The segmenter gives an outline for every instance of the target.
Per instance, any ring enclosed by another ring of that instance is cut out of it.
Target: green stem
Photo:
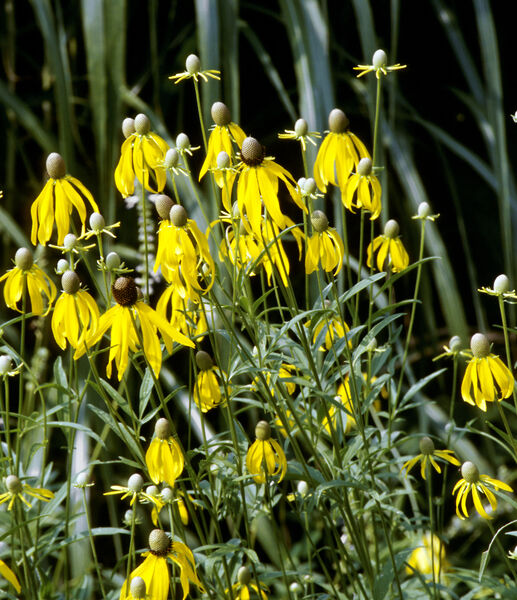
[[[86,488],[83,486],[82,491],[83,503],[85,515],[87,523],[89,539],[96,572],[101,592],[103,599],[107,598],[106,597],[103,582],[102,574],[99,563],[96,551],[92,530],[90,518],[87,504],[86,493]]]
[[[513,366],[512,364],[508,329],[504,301],[502,295],[499,295],[498,298],[499,307],[501,315],[504,336],[506,353],[507,366],[513,374]],[[514,385],[513,390],[513,397],[515,409],[517,415],[517,393]]]

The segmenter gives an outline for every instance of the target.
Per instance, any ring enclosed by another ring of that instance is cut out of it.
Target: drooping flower
[[[283,450],[276,440],[271,438],[271,428],[268,422],[264,421],[260,421],[255,428],[256,439],[248,450],[246,458],[246,466],[256,483],[265,483],[268,478],[278,476],[277,482],[282,480],[286,473],[287,469],[287,461]]]
[[[421,465],[420,473],[422,477],[425,481],[428,461],[432,465],[437,472],[441,474],[441,469],[436,459],[437,458],[444,460],[454,465],[458,466],[461,464],[453,454],[453,450],[436,450],[432,439],[425,435],[420,441],[420,449],[421,453],[405,462],[401,470],[406,470],[406,477],[414,466],[420,461]]]
[[[98,342],[110,327],[111,329],[111,339],[109,356],[106,370],[107,378],[111,377],[113,359],[115,359],[119,381],[128,367],[128,358],[129,350],[135,352],[140,345],[156,377],[161,370],[162,352],[157,332],[159,330],[169,353],[172,353],[172,341],[194,348],[193,342],[174,328],[154,310],[138,298],[138,290],[133,278],[123,276],[116,279],[112,286],[112,292],[117,304],[100,317],[97,331],[86,339],[82,347],[78,347],[74,355],[75,360],[79,358],[85,353],[85,347],[90,348]],[[141,334],[141,342],[138,335]]]
[[[0,575],[6,579],[15,589],[18,594],[21,592],[21,587],[18,579],[15,574],[7,565],[4,561],[0,560]]]
[[[328,120],[330,130],[319,148],[314,167],[314,178],[318,187],[321,191],[326,192],[329,183],[339,187],[343,190],[350,174],[357,166],[361,158],[370,157],[368,150],[361,140],[349,130],[349,121],[344,112],[336,108],[330,112]]]
[[[241,153],[242,161],[238,167],[239,171],[237,194],[239,213],[241,217],[246,215],[251,228],[257,236],[261,236],[262,206],[278,227],[282,229],[288,226],[286,216],[281,212],[278,196],[278,183],[279,179],[283,181],[291,197],[300,209],[307,213],[307,209],[303,204],[294,179],[288,171],[276,163],[272,157],[266,157],[264,147],[254,137],[248,137],[242,142]]]
[[[170,575],[167,563],[167,558],[180,569],[180,581],[183,592],[183,600],[187,597],[190,589],[190,583],[195,584],[204,593],[204,589],[196,573],[194,557],[191,550],[184,543],[177,541],[171,541],[167,534],[161,529],[154,529],[149,536],[149,545],[150,551],[142,555],[146,559],[130,573],[129,580],[125,580],[120,593],[119,600],[132,600],[138,598],[133,591],[133,583],[136,578],[141,578],[145,584],[146,597],[152,600],[166,600],[169,594]],[[142,586],[138,581],[139,587],[137,594],[141,593]]]
[[[150,130],[150,122],[147,116],[139,113],[134,120],[134,132],[127,131],[128,135],[121,148],[121,156],[117,165],[114,176],[116,187],[124,198],[134,194],[134,182],[135,176],[145,189],[154,193],[162,192],[166,182],[166,173],[163,167],[163,162],[169,146],[160,136]]]
[[[374,52],[371,65],[359,65],[353,68],[361,72],[357,74],[357,78],[361,77],[370,72],[375,72],[376,78],[379,79],[381,74],[385,76],[390,72],[406,68],[407,65],[402,65],[398,63],[387,67],[387,55],[385,51],[381,49],[379,49]]]
[[[0,495],[0,505],[8,501],[9,501],[7,511],[11,510],[16,500],[23,502],[29,509],[32,506],[23,495],[26,494],[40,500],[48,502],[54,497],[54,493],[49,490],[42,488],[35,488],[23,482],[15,475],[8,475],[5,480],[7,491],[1,494]]]
[[[186,71],[170,76],[168,77],[176,84],[186,79],[192,78],[197,83],[200,77],[204,82],[208,82],[208,77],[216,80],[220,80],[220,71],[212,69],[208,70],[200,70],[200,60],[198,56],[194,54],[190,54],[186,60]]]
[[[204,293],[210,289],[213,284],[215,272],[215,266],[206,237],[199,229],[194,220],[188,218],[186,210],[180,205],[173,205],[170,210],[169,219],[163,219],[160,223],[158,235],[158,246],[154,270],[161,268],[162,274],[166,280],[184,291],[184,298],[188,298],[191,294],[191,290]]]
[[[319,346],[319,351],[330,350],[333,344],[338,340],[346,337],[350,329],[347,323],[334,313],[330,314],[332,315],[325,314],[320,318],[314,327],[312,338],[312,343],[315,344],[321,332],[325,329],[324,345]],[[349,347],[353,346],[350,338],[348,342]],[[311,320],[305,325],[310,326]]]
[[[512,492],[513,490],[508,484],[480,473],[477,467],[474,463],[467,461],[462,465],[461,470],[462,478],[455,485],[451,494],[457,494],[456,499],[456,513],[459,518],[463,520],[469,517],[466,503],[469,493],[472,493],[473,502],[476,510],[482,518],[487,519],[493,518],[486,512],[480,498],[480,491],[484,494],[489,501],[492,511],[495,511],[497,507],[497,499],[491,488],[498,490],[500,489],[505,491]]]
[[[316,209],[311,215],[311,221],[314,232],[307,242],[307,249],[305,261],[305,268],[307,275],[318,269],[320,262],[322,268],[328,272],[334,271],[334,276],[340,271],[343,265],[344,252],[344,245],[337,231],[333,228],[329,227],[328,217],[321,211]]]
[[[261,228],[262,233],[261,240],[261,246],[260,263],[263,267],[266,273],[268,284],[271,285],[273,270],[273,266],[276,267],[284,286],[288,287],[288,277],[290,273],[290,265],[289,260],[283,246],[279,227],[270,219],[266,219],[262,221]],[[295,226],[292,220],[285,216],[285,223],[286,227],[291,227],[290,231],[293,235],[298,246],[299,254],[301,258],[303,234],[299,228]]]
[[[221,388],[218,379],[227,375],[219,369],[216,365],[215,367],[212,359],[208,353],[204,351],[197,351],[195,358],[199,371],[194,386],[193,399],[202,412],[206,413],[211,409],[218,406],[224,402],[225,398],[221,393]]]
[[[316,147],[316,143],[312,137],[320,138],[321,136],[318,132],[312,131],[308,131],[308,125],[305,119],[301,118],[294,123],[294,130],[287,130],[277,135],[281,139],[288,139],[297,140],[300,142],[303,152],[305,152],[307,147],[307,141]]]
[[[497,355],[490,353],[490,345],[486,336],[480,333],[475,333],[471,339],[471,345],[472,357],[467,366],[461,387],[462,400],[472,405],[477,405],[481,410],[486,411],[486,402],[500,401],[511,396],[515,385],[513,374]]]
[[[240,148],[246,136],[243,130],[236,124],[231,121],[230,111],[224,103],[220,102],[216,102],[212,105],[211,112],[215,125],[210,134],[208,142],[207,154],[200,171],[199,178],[200,181],[209,169],[214,169],[215,179],[219,187],[222,188],[224,184],[224,175],[216,170],[218,166],[217,160],[220,152],[226,152],[231,161],[231,157],[234,155],[232,141],[235,141]]]
[[[433,575],[433,579],[437,581],[440,574],[444,572],[449,567],[446,559],[445,548],[439,537],[434,534],[425,533],[422,538],[421,545],[413,550],[407,562],[406,573],[411,574],[416,571],[424,575]]]
[[[367,249],[367,266],[373,267],[373,255],[377,252],[376,264],[379,271],[390,269],[394,272],[399,272],[406,268],[409,264],[409,257],[402,242],[398,236],[400,230],[398,223],[392,219],[386,223],[384,230],[384,234],[377,237],[370,243]]]
[[[285,386],[288,394],[292,395],[296,388],[296,384],[291,380],[295,374],[296,370],[296,367],[290,364],[282,362],[276,374],[275,383],[283,383]],[[275,396],[275,385],[271,385],[272,372],[269,368],[265,374],[266,384],[272,396]],[[252,389],[256,389],[260,381],[260,377],[258,376],[254,378],[252,385]]]
[[[236,600],[250,600],[251,594],[253,592],[263,600],[267,600],[268,597],[266,592],[270,592],[267,586],[260,582],[257,586],[257,583],[251,581],[251,574],[249,568],[245,566],[239,568],[237,579],[238,579],[237,583],[233,584],[231,590],[231,594],[229,589],[225,590],[226,597]]]
[[[19,303],[23,296],[25,289],[28,293],[28,297],[30,300],[31,312],[36,315],[46,315],[49,311],[57,293],[56,287],[50,278],[45,274],[43,270],[34,263],[32,252],[26,248],[19,248],[16,253],[14,261],[15,267],[0,277],[0,282],[6,280],[4,291],[4,299],[8,307],[19,312],[23,312],[23,305],[20,309]],[[42,296],[47,297],[47,308],[44,312],[44,306]]]
[[[52,235],[54,221],[57,226],[58,238],[57,243],[61,245],[70,228],[70,216],[74,207],[78,212],[82,226],[82,233],[85,233],[86,209],[84,198],[88,201],[94,211],[98,213],[98,207],[88,189],[77,179],[67,174],[64,159],[57,153],[52,153],[47,157],[46,166],[49,178],[43,189],[31,206],[31,216],[32,220],[31,243],[35,246],[38,242],[44,246]]]
[[[182,472],[184,467],[184,459],[182,451],[178,443],[170,434],[170,425],[166,418],[161,418],[156,422],[155,429],[155,436],[150,444],[145,457],[150,478],[156,484],[162,482],[166,482],[170,487],[174,487],[175,482]]]
[[[371,214],[370,220],[374,220],[380,215],[381,209],[381,188],[379,180],[372,172],[373,164],[370,158],[365,157],[359,161],[356,172],[351,175],[342,190],[342,201],[346,208],[353,212],[355,208],[363,209],[369,211]]]
[[[67,342],[75,349],[82,345],[86,339],[95,333],[98,326],[100,314],[96,302],[88,292],[80,288],[79,278],[75,272],[68,270],[63,275],[61,280],[63,292],[56,301],[52,317],[51,326],[57,344],[64,350]]]
[[[208,331],[208,326],[205,314],[205,308],[201,305],[202,301],[198,294],[194,290],[190,290],[190,295],[187,300],[185,295],[185,290],[171,283],[164,291],[157,302],[156,312],[165,319],[176,329],[188,337],[197,341],[201,342]]]

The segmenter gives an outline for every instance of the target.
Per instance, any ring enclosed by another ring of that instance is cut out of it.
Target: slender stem
[[[506,316],[504,301],[502,295],[499,295],[498,298],[499,307],[501,315],[504,337],[505,343],[506,357],[507,365],[511,372],[513,372],[513,369],[511,355],[509,339],[509,335]],[[517,393],[514,385],[513,390],[513,396],[514,404],[517,414]]]
[[[426,468],[426,481],[428,501],[428,506],[430,526],[430,535],[431,557],[431,568],[433,588],[433,595],[435,599],[438,599],[438,594],[436,584],[436,574],[435,563],[437,559],[435,555],[435,546],[434,542],[435,536],[435,523],[433,507],[432,478],[431,465],[430,461],[427,461]],[[439,556],[437,560],[440,560]]]
[[[102,596],[105,600],[106,596],[103,583],[102,571],[101,571],[96,551],[89,513],[87,504],[86,491],[86,487],[82,487],[82,494],[84,510],[87,523],[89,539],[96,572]]]

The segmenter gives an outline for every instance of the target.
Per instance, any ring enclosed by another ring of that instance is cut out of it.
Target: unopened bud
[[[307,178],[304,183],[303,187],[304,191],[308,194],[313,194],[316,190],[316,183],[314,179],[315,178]]]
[[[101,232],[105,225],[105,219],[99,212],[95,212],[91,214],[89,220],[90,228],[97,233]]]
[[[133,473],[129,478],[127,482],[127,488],[136,494],[142,490],[144,483],[143,476],[138,473]]]
[[[151,125],[148,117],[144,114],[141,113],[136,116],[134,120],[135,130],[137,134],[142,135],[146,135],[150,130]]]
[[[451,338],[449,342],[449,347],[451,351],[456,352],[460,351],[461,350],[463,345],[462,342],[461,338],[456,335],[452,337]]]
[[[188,137],[185,133],[179,133],[176,139],[176,147],[181,150],[185,150],[189,148],[190,148],[190,141]]]
[[[372,65],[377,69],[384,67],[387,63],[387,55],[385,51],[381,49],[379,49],[374,52],[372,59]]]
[[[122,132],[123,134],[126,139],[131,135],[135,133],[135,120],[132,118],[128,118],[123,119],[122,126]]]
[[[187,58],[185,63],[186,69],[189,74],[195,74],[199,72],[200,70],[200,60],[198,56],[194,54],[190,54]]]
[[[77,243],[77,237],[76,235],[72,233],[68,233],[64,238],[63,243],[63,247],[66,251],[70,251],[74,249]]]
[[[179,155],[178,151],[174,148],[172,148],[167,151],[165,155],[164,164],[165,168],[171,168],[175,167],[178,163],[179,159]]]
[[[494,279],[493,288],[498,294],[503,294],[509,291],[510,285],[509,278],[505,274],[501,274]]]
[[[138,600],[145,599],[147,596],[146,584],[142,577],[136,576],[131,580],[130,589],[130,594],[134,600]]]
[[[110,270],[114,270],[119,268],[121,264],[121,260],[119,255],[115,252],[111,252],[106,256],[105,261],[106,267]]]
[[[422,218],[426,218],[430,216],[431,212],[431,208],[429,204],[426,202],[421,202],[418,207],[418,217]]]
[[[430,455],[434,453],[435,447],[434,443],[430,437],[426,436],[424,436],[420,441],[419,445],[421,453],[425,455]]]
[[[251,579],[251,573],[248,567],[246,566],[241,566],[238,572],[238,582],[242,585],[247,585],[250,583]]]
[[[223,151],[220,151],[217,157],[217,167],[220,169],[228,168],[230,164],[230,158],[227,152]]]
[[[299,137],[304,136],[307,134],[308,130],[308,125],[305,119],[301,118],[299,118],[295,123],[294,128],[295,134]]]

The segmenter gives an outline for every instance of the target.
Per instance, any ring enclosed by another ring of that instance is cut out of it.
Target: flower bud
[[[399,225],[396,220],[392,219],[390,219],[385,225],[384,231],[384,235],[389,238],[394,238],[398,236],[400,231]]]
[[[429,204],[426,202],[421,202],[418,207],[418,217],[422,218],[426,218],[430,216],[431,212],[431,208]]]
[[[29,249],[22,247],[17,250],[14,260],[16,267],[23,271],[27,271],[32,267],[33,263],[33,257],[32,253]]]
[[[316,183],[313,177],[308,178],[304,181],[303,190],[308,194],[313,194],[316,190]]]
[[[468,461],[462,464],[461,471],[462,477],[469,483],[477,483],[479,480],[479,471],[476,465],[470,461]]]
[[[174,203],[172,199],[168,196],[164,194],[160,194],[155,197],[155,206],[157,211],[159,215],[163,220],[169,220],[170,211]]]
[[[135,130],[137,134],[142,135],[146,135],[150,130],[151,125],[148,117],[144,114],[140,113],[135,117],[134,122]]]
[[[172,224],[177,227],[183,227],[187,225],[188,219],[187,213],[184,207],[178,204],[176,204],[170,209],[169,218]]]
[[[192,75],[198,73],[200,70],[200,60],[198,56],[194,54],[190,54],[187,58],[185,64],[187,72]]]
[[[123,134],[126,139],[131,135],[135,133],[135,120],[132,118],[127,117],[123,120],[121,129]]]
[[[164,502],[169,503],[173,501],[174,499],[174,493],[171,488],[167,487],[166,487],[162,489],[161,493],[161,497]]]
[[[63,258],[58,260],[56,267],[56,272],[59,274],[63,274],[68,270],[70,269],[70,265],[68,261]]]
[[[114,270],[119,268],[121,263],[121,260],[119,255],[115,252],[110,252],[106,257],[105,261],[106,267],[110,270]]]
[[[312,225],[316,232],[321,233],[328,229],[329,224],[327,216],[323,212],[319,210],[315,210],[311,215],[311,221]]]
[[[135,281],[132,277],[121,276],[116,279],[112,285],[112,293],[115,300],[120,306],[129,306],[135,304],[138,299],[138,290]]]
[[[307,134],[308,130],[308,125],[305,119],[301,118],[299,118],[295,123],[294,128],[295,134],[299,137],[305,136]]]
[[[248,567],[246,566],[241,566],[238,572],[238,582],[242,585],[247,585],[250,583],[251,579],[251,573]]]
[[[501,274],[494,279],[493,288],[498,294],[503,294],[509,291],[510,287],[510,283],[508,278],[505,274]]]
[[[303,497],[305,497],[309,491],[309,487],[306,481],[302,480],[298,482],[297,486],[297,490],[299,494]]]
[[[227,106],[222,102],[215,102],[211,108],[211,114],[212,118],[216,125],[220,126],[224,126],[228,125],[231,121],[231,115],[229,110]]]
[[[305,177],[300,177],[297,182],[298,187],[303,190],[305,185],[306,179]]]
[[[426,436],[424,436],[420,441],[419,445],[420,449],[420,452],[425,455],[430,455],[434,453],[435,447],[434,443],[430,437]]]
[[[249,166],[258,166],[263,160],[265,153],[263,146],[259,142],[256,138],[250,136],[245,138],[242,144],[241,149],[241,157],[244,163]]]
[[[449,342],[449,347],[451,351],[456,352],[460,351],[462,347],[462,341],[460,337],[456,335],[452,337],[451,338]]]
[[[170,545],[170,540],[167,534],[163,530],[159,529],[154,529],[149,536],[149,545],[151,552],[161,555],[161,554],[165,555]]]
[[[161,418],[155,423],[155,434],[157,438],[162,439],[167,439],[170,435],[170,425],[167,419]]]
[[[364,177],[371,175],[373,166],[372,160],[367,157],[363,157],[359,162],[357,167],[357,171],[360,176],[366,176]]]
[[[147,495],[154,497],[159,495],[159,488],[155,485],[149,485],[145,490]]]
[[[213,360],[207,352],[201,350],[196,353],[195,357],[196,363],[198,367],[201,371],[207,371],[213,367]]]
[[[142,475],[138,473],[133,473],[129,478],[127,482],[127,488],[133,492],[137,493],[141,491],[144,485],[144,481]]]
[[[271,427],[267,421],[262,420],[257,423],[255,430],[255,434],[257,439],[264,441],[270,439],[271,435]]]
[[[294,581],[296,582],[292,582],[289,587],[290,592],[294,594],[298,594],[302,592],[303,590],[302,586],[298,582]]]
[[[8,374],[12,367],[12,360],[10,356],[8,355],[0,355],[0,376],[4,376]]]
[[[76,480],[76,485],[80,487],[82,487],[86,486],[89,482],[90,478],[88,472],[82,472],[77,475]]]
[[[164,164],[165,168],[174,168],[178,163],[179,159],[179,155],[178,151],[174,148],[170,148],[166,153],[165,155]]]
[[[345,131],[349,126],[349,121],[344,112],[338,108],[334,108],[330,113],[328,119],[329,128],[331,132],[336,133],[341,133]]]
[[[130,594],[134,600],[138,600],[145,599],[147,596],[146,586],[145,582],[142,577],[136,576],[131,580],[130,589]]]
[[[66,173],[66,167],[65,162],[61,155],[54,152],[49,154],[46,161],[46,169],[48,174],[50,178],[55,179],[59,179],[65,177]]]
[[[387,55],[385,51],[381,49],[379,49],[374,52],[372,59],[372,65],[377,69],[384,67],[387,63]]]
[[[230,158],[227,152],[223,151],[222,151],[218,153],[217,160],[217,167],[220,169],[228,168],[230,164]]]
[[[18,477],[14,475],[10,475],[6,477],[5,484],[7,488],[10,493],[15,494],[21,493],[23,488],[22,483]]]
[[[67,270],[62,276],[61,281],[61,285],[64,292],[71,295],[75,294],[80,288],[80,280],[78,276],[75,272],[71,270]]]
[[[90,228],[96,233],[100,233],[105,226],[105,219],[99,212],[95,212],[91,214],[89,220]]]
[[[485,335],[480,333],[477,333],[472,336],[470,345],[473,354],[475,358],[485,358],[490,352],[490,344],[488,339]]]
[[[190,141],[188,137],[185,133],[179,133],[176,139],[176,147],[181,150],[185,150],[189,148],[190,148]]]
[[[74,249],[77,243],[77,237],[76,235],[72,233],[68,233],[64,238],[63,242],[63,246],[66,251],[70,251]]]

